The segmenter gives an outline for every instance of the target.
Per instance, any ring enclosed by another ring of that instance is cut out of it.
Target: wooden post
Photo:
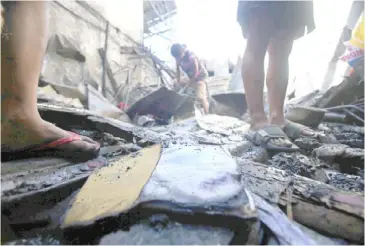
[[[103,62],[102,80],[102,94],[105,98],[106,96],[106,73],[107,55],[108,45],[109,27],[109,22],[108,20],[106,24],[105,35],[104,53]]]

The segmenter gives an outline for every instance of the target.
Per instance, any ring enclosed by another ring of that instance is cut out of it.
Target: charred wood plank
[[[283,171],[262,164],[244,160],[238,161],[244,185],[253,192],[263,197],[268,201],[286,206],[287,202],[287,189],[292,189],[293,193],[292,204],[292,208],[294,220],[311,228],[318,231],[324,232],[332,236],[341,237],[354,242],[364,242],[364,207],[363,203],[364,197],[363,193],[352,193],[344,192],[327,184],[297,175],[292,176]],[[320,222],[317,220],[324,220]]]
[[[103,48],[99,48],[98,51],[102,61],[104,62],[103,65],[104,68],[106,73],[107,74],[114,93],[116,92],[118,88],[118,84],[113,75],[113,73],[110,67],[109,63],[106,58],[105,51]]]

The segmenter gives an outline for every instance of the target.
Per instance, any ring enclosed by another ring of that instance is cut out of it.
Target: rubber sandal
[[[279,126],[270,125],[262,128],[257,131],[250,130],[249,132],[245,134],[245,137],[250,141],[256,145],[260,146],[268,150],[268,151],[277,152],[295,152],[299,150],[299,147],[294,144],[290,142],[291,143],[286,146],[278,146],[270,143],[270,140],[277,138],[281,138],[290,141],[287,136]]]
[[[284,133],[292,140],[295,140],[299,138],[306,138],[317,139],[319,135],[320,134],[314,131],[310,128],[301,124],[292,122],[293,121],[286,120],[285,125],[283,128]],[[314,135],[310,136],[303,134],[303,130],[312,132],[313,134]]]
[[[92,140],[86,137],[84,137],[70,131],[71,136],[63,138],[53,141],[39,145],[25,148],[26,149],[16,150],[4,151],[4,147],[2,147],[1,157],[3,162],[14,160],[24,159],[38,157],[55,157],[62,158],[77,162],[82,162],[90,160],[95,158],[99,155],[100,145],[99,145],[94,149],[84,149],[80,148],[68,149],[60,149],[57,147],[68,144],[75,141],[82,141],[91,142]]]

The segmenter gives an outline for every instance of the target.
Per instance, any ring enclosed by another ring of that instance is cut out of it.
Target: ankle
[[[274,125],[283,126],[285,123],[285,119],[283,114],[271,114],[269,119],[269,123]]]
[[[268,122],[267,118],[265,114],[251,114],[250,117],[251,129],[258,130],[256,129],[262,128],[262,127],[267,125],[268,123]]]
[[[27,105],[22,104],[24,103],[4,101],[2,102],[1,109],[1,122],[9,120],[24,122],[33,121],[37,121],[41,120],[41,118],[37,109],[38,108],[31,108]]]

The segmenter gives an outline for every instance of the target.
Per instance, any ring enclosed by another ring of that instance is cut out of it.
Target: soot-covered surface
[[[228,229],[216,227],[197,225],[185,225],[167,220],[168,221],[151,223],[151,221],[144,221],[131,227],[129,231],[118,231],[104,236],[100,241],[99,245],[228,245],[232,238],[234,233]]]
[[[351,169],[352,177],[341,173],[347,170],[343,168],[346,160],[361,160],[363,153],[356,147],[364,144],[354,145],[342,142],[350,136],[361,142],[360,138],[364,133],[363,128],[336,124],[323,124],[318,128],[322,132],[338,138],[338,143],[329,143],[319,139],[310,139],[304,138],[298,139],[294,142],[301,148],[301,153],[293,153],[289,154],[281,153],[273,156],[265,150],[246,141],[243,135],[248,126],[245,122],[227,117],[211,115],[206,117],[200,115],[195,119],[190,119],[167,126],[135,130],[142,131],[141,135],[150,135],[147,139],[154,139],[163,143],[164,149],[159,163],[152,176],[142,192],[140,201],[156,200],[171,201],[181,204],[200,205],[223,204],[235,197],[242,189],[236,160],[244,166],[245,161],[262,163],[286,171],[288,175],[300,175],[316,180],[318,170],[328,170],[338,173],[328,179],[327,183],[335,187],[348,191],[363,191],[363,178]],[[104,236],[100,242],[102,244],[226,244],[231,240],[233,232],[227,229],[207,226],[184,225],[168,219],[164,222],[155,224],[150,221],[143,221],[132,226],[130,231],[119,231]],[[57,244],[58,240],[41,236],[35,241],[28,242],[47,242],[51,244]],[[59,212],[67,209],[67,205],[56,207]],[[70,170],[78,166],[70,166]],[[54,222],[57,216],[52,216]]]

